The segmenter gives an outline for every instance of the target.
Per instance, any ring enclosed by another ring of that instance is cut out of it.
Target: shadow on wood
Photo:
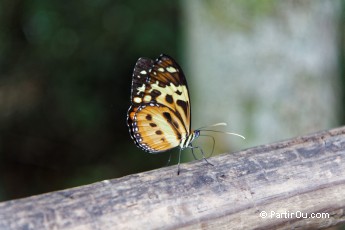
[[[176,176],[176,166],[168,167],[79,187],[0,203],[0,229],[169,229],[193,229],[197,228],[208,229],[264,229],[325,228],[345,222],[345,126],[332,130],[326,131],[273,144],[260,146],[232,154],[224,154],[209,159],[216,166],[211,166],[202,161],[191,162],[182,165],[180,175]]]

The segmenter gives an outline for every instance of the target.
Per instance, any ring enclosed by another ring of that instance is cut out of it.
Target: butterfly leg
[[[194,146],[193,148],[192,144],[190,144],[191,148],[190,146],[192,153],[192,154],[195,160],[199,160],[195,157],[197,156],[194,154]]]
[[[199,149],[201,153],[203,158],[207,164],[214,166],[214,165],[207,160],[203,151],[201,147],[197,146],[192,146],[192,150],[193,148],[198,149]]]

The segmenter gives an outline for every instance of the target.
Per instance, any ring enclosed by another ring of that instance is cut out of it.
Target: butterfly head
[[[194,136],[192,140],[190,141],[192,141],[200,136],[200,130],[196,129],[198,130],[194,130],[193,132],[193,136]]]
[[[200,130],[195,130],[191,132],[191,134],[185,136],[185,138],[182,138],[179,146],[180,146],[181,149],[189,148],[192,147],[191,143],[197,138],[200,136]]]

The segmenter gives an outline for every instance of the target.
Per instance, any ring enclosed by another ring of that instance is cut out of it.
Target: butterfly
[[[187,82],[184,74],[181,68],[173,58],[162,53],[156,60],[142,57],[138,59],[135,65],[132,77],[131,96],[131,105],[128,111],[127,120],[130,135],[138,147],[149,153],[160,153],[172,149],[176,147],[180,147],[180,151],[178,167],[178,175],[179,169],[181,150],[187,148],[195,149],[200,147],[193,147],[192,143],[200,134],[201,129],[191,130],[191,106]],[[200,148],[204,160],[210,164],[206,159]]]

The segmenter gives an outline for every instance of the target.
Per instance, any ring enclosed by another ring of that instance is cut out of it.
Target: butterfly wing
[[[190,133],[191,129],[190,124],[191,113],[190,102],[188,87],[184,74],[180,66],[170,57],[166,55],[161,55],[156,61],[156,63],[151,71],[151,76],[150,83],[151,88],[149,91],[157,93],[155,100],[159,103],[163,104],[175,111],[177,116],[183,121],[185,129]],[[160,93],[158,96],[158,91]]]
[[[181,131],[180,127],[183,127],[182,121],[178,118],[172,110],[165,106],[158,104],[153,104],[140,106],[134,117],[133,128],[133,133],[136,143],[144,150],[152,153],[165,151],[173,148],[179,145],[181,141],[183,135],[187,135],[185,131]]]
[[[137,145],[146,151],[151,152],[160,152],[168,150],[177,146],[191,134],[190,125],[190,121],[191,113],[187,82],[181,68],[171,57],[162,54],[159,58],[154,61],[147,58],[140,58],[137,62],[134,69],[132,83],[131,100],[132,104],[128,112],[127,121],[131,136]]]

